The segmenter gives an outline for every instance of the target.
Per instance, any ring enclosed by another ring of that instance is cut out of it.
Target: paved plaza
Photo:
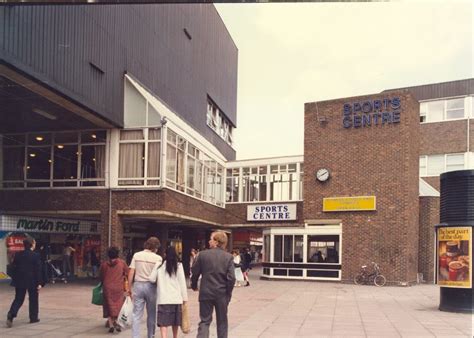
[[[250,287],[236,287],[229,312],[230,329],[228,338],[249,337],[450,337],[473,337],[473,316],[468,314],[442,312],[437,309],[439,303],[439,287],[432,285],[422,285],[411,287],[384,287],[360,286],[330,282],[272,281],[258,280],[260,269],[254,269]],[[83,281],[65,285],[61,284],[49,285],[40,292],[40,323],[28,324],[27,303],[23,306],[11,329],[6,328],[4,322],[8,308],[13,298],[14,289],[4,284],[0,284],[0,311],[3,317],[0,326],[0,337],[99,337],[114,336],[131,337],[130,330],[112,334],[106,332],[101,307],[90,304],[92,283]],[[184,337],[195,337],[198,323],[198,307],[197,294],[189,289],[192,331]],[[215,337],[215,325],[212,325],[212,337]]]

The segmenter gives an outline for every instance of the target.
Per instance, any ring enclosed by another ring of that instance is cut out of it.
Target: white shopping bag
[[[131,296],[127,296],[119,314],[117,321],[120,326],[124,328],[130,327],[132,323],[133,302],[132,301],[130,297]]]

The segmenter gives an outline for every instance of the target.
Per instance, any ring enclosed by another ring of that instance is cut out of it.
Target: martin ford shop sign
[[[19,232],[51,233],[83,234],[99,234],[99,228],[97,222],[79,220],[61,219],[42,217],[19,216],[7,215],[0,215],[0,231]]]
[[[274,204],[270,205],[247,205],[247,221],[285,221],[296,220],[296,204]]]

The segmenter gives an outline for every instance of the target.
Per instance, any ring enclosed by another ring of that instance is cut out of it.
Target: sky
[[[463,79],[472,78],[474,63],[473,21],[474,1],[420,1],[401,2],[349,3],[215,4],[217,9],[238,49],[238,59],[237,128],[235,132],[235,147],[238,159],[248,159],[294,155],[303,155],[304,123],[304,103],[375,93],[388,89]]]

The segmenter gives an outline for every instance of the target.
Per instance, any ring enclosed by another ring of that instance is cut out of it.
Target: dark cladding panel
[[[459,96],[468,95],[474,94],[474,79],[464,79],[466,80],[461,80],[446,82],[425,85],[402,88],[399,89],[406,89],[410,90],[413,94],[419,101]]]
[[[238,50],[213,4],[161,4],[157,5],[57,6],[14,6],[0,7],[0,22],[4,23],[0,29],[0,58],[10,65],[17,68],[118,125],[123,127],[123,75],[128,72],[159,97],[170,107],[210,141],[229,159],[235,159],[235,151],[206,125],[207,95],[211,97],[232,122],[236,126],[237,66]]]

